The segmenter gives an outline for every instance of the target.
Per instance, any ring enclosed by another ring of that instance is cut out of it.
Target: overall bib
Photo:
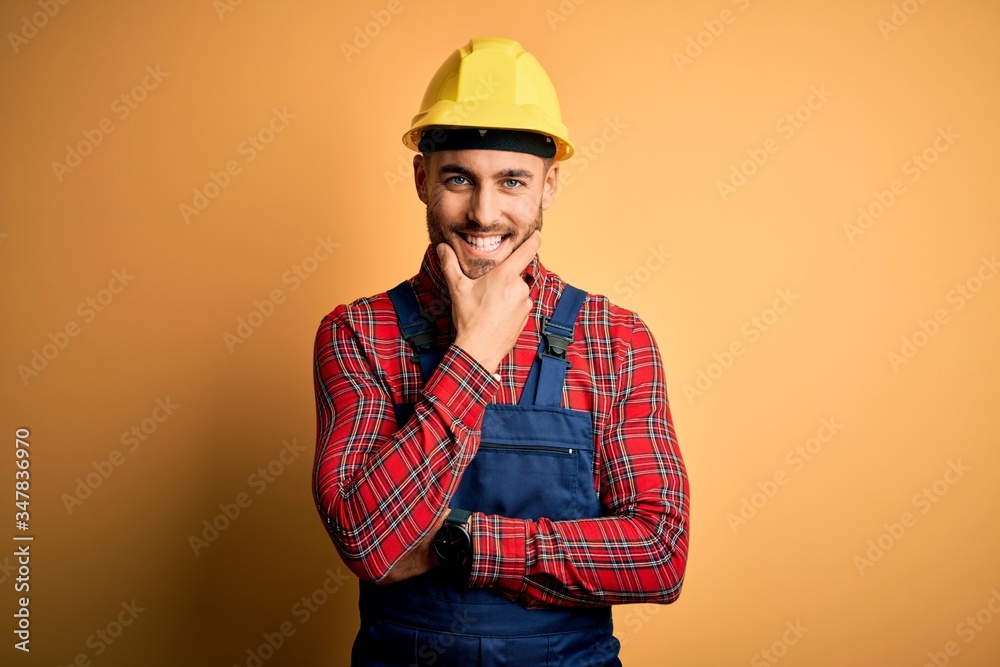
[[[618,641],[612,635],[611,607],[553,607],[528,610],[487,589],[467,589],[455,574],[441,567],[423,575],[383,587],[361,581],[360,599],[361,629],[352,650],[353,667],[473,667],[620,666]],[[483,418],[480,448],[465,472],[449,506],[513,518],[564,520],[598,517],[602,513],[593,482],[594,443],[591,414],[561,407],[567,363],[564,352],[572,340],[575,320],[587,293],[567,285],[551,318],[546,320],[540,347],[518,404],[487,404]],[[444,353],[433,348],[434,328],[422,313],[407,280],[389,291],[405,338],[415,350],[425,384]],[[397,423],[401,425],[413,414],[414,403],[395,404]]]

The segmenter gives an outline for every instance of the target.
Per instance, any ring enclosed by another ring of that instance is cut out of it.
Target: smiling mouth
[[[510,235],[475,236],[462,233],[457,234],[463,239],[468,246],[480,253],[490,253],[498,249],[502,244]]]

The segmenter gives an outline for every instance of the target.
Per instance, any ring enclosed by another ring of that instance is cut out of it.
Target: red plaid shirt
[[[322,320],[315,342],[315,385],[318,417],[314,483],[315,500],[338,551],[350,569],[363,580],[378,581],[426,536],[447,507],[465,468],[477,453],[483,414],[487,403],[517,403],[538,348],[543,317],[551,315],[565,283],[534,258],[523,274],[535,305],[528,323],[495,375],[455,345],[448,288],[433,246],[428,246],[418,275],[410,281],[423,311],[437,323],[439,348],[447,351],[425,387],[411,349],[401,336],[393,306],[386,292],[339,306]],[[469,526],[474,548],[468,586],[489,588],[527,607],[550,605],[603,605],[639,602],[672,602],[680,593],[688,547],[688,482],[671,421],[661,360],[651,332],[634,313],[611,304],[604,296],[590,294],[583,305],[567,356],[572,364],[566,375],[563,406],[592,413],[595,438],[594,483],[605,516],[571,521],[529,520],[473,513]],[[393,403],[416,401],[416,416],[400,428],[395,421]]]

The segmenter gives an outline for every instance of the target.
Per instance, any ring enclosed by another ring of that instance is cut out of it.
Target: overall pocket
[[[579,517],[579,448],[560,446],[528,445],[488,442],[484,441],[464,474],[452,504],[456,506],[512,518],[529,519],[548,518],[555,521]]]
[[[479,448],[475,457],[465,471],[452,503],[453,506],[513,518],[563,520],[599,516],[599,506],[593,484],[593,432],[589,413],[561,408],[489,404],[484,415]]]

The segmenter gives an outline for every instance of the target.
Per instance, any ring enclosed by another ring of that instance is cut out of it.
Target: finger
[[[539,231],[535,230],[527,239],[504,260],[498,268],[501,266],[506,267],[502,270],[511,272],[519,276],[531,262],[541,244],[541,236]]]
[[[450,288],[456,285],[464,275],[453,249],[448,243],[438,243],[437,249],[440,260],[441,268],[447,282]]]

